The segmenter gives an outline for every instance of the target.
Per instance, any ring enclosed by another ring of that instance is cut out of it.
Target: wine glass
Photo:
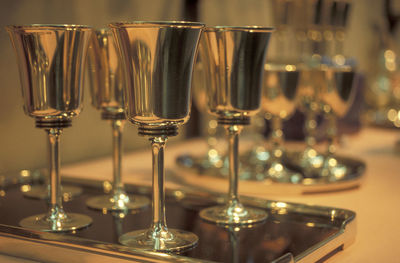
[[[283,144],[284,138],[282,128],[282,120],[291,116],[295,110],[296,107],[295,102],[297,95],[297,89],[300,77],[300,71],[298,66],[290,64],[275,64],[269,63],[265,65],[265,70],[262,105],[262,109],[271,115],[271,119],[272,131],[271,135],[272,143],[270,166],[266,171],[266,177],[275,181],[282,182],[290,182],[295,183],[301,181],[302,177],[300,173],[293,171],[286,167],[283,162],[283,158],[286,154]]]
[[[112,129],[113,145],[113,185],[111,193],[107,195],[96,196],[87,200],[87,204],[90,208],[109,211],[122,210],[131,210],[145,207],[149,205],[149,199],[143,196],[137,195],[128,195],[125,190],[121,178],[122,135],[125,119],[123,89],[125,82],[123,69],[111,31],[104,29],[96,30],[92,36],[88,54],[88,64],[92,103],[95,108],[101,111],[101,115],[102,119],[109,121]]]
[[[326,153],[320,175],[332,181],[342,178],[346,174],[347,170],[346,166],[342,164],[336,159],[335,154],[336,148],[335,144],[337,135],[337,118],[342,117],[346,114],[354,99],[357,76],[355,68],[350,66],[332,66],[327,72],[327,83],[321,91],[321,100],[323,104],[323,111],[328,121],[327,133],[328,141],[327,153]]]
[[[264,65],[269,39],[273,29],[264,27],[210,27],[205,30],[201,39],[200,49],[206,78],[208,105],[209,112],[218,117],[218,124],[224,126],[227,133],[229,145],[229,183],[228,204],[203,209],[200,213],[201,218],[214,223],[226,225],[245,225],[264,221],[267,217],[266,211],[257,208],[245,207],[240,203],[238,196],[238,170],[239,166],[238,151],[239,134],[243,126],[250,124],[250,116],[256,114],[260,107]]]
[[[92,221],[89,216],[73,213],[66,213],[63,208],[61,195],[60,174],[60,160],[59,151],[60,137],[64,128],[71,126],[71,118],[79,114],[82,107],[82,82],[83,70],[89,41],[92,31],[90,27],[75,25],[34,25],[13,26],[6,26],[16,53],[20,76],[25,113],[31,117],[35,118],[36,127],[44,129],[48,133],[50,154],[49,159],[50,183],[50,208],[47,214],[34,215],[20,221],[21,226],[42,231],[58,232],[75,230],[90,225]]]
[[[184,22],[134,22],[132,23],[114,23],[110,25],[120,51],[126,72],[127,83],[125,87],[126,115],[129,121],[137,125],[140,135],[149,137],[152,146],[153,162],[153,192],[152,205],[153,213],[152,224],[149,229],[134,231],[122,235],[119,240],[124,245],[147,250],[160,251],[176,251],[189,248],[195,245],[198,240],[196,235],[186,231],[167,228],[165,215],[164,158],[165,145],[168,137],[177,135],[178,125],[184,124],[189,118],[191,99],[191,82],[198,41],[204,25],[200,23]]]

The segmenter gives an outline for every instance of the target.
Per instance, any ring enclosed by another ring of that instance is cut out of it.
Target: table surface
[[[344,138],[344,143],[338,150],[339,154],[358,158],[366,162],[367,168],[363,184],[358,188],[334,192],[302,195],[296,194],[280,193],[276,191],[270,191],[260,192],[258,187],[252,191],[251,184],[241,188],[239,183],[239,193],[269,199],[292,202],[343,208],[355,211],[357,215],[357,233],[356,242],[325,262],[399,262],[396,251],[400,242],[400,214],[399,210],[400,192],[400,175],[399,171],[400,155],[395,153],[395,142],[400,139],[400,134],[399,130],[369,128],[365,128],[360,133]],[[165,161],[167,172],[166,186],[170,188],[194,188],[196,184],[191,184],[189,180],[183,176],[176,176],[185,173],[175,165],[175,158],[182,153],[204,153],[207,147],[203,140],[198,139],[167,145]],[[123,161],[123,181],[136,184],[151,184],[151,153],[149,149],[131,153],[125,155]],[[110,158],[103,158],[62,167],[62,174],[75,177],[102,180],[111,180],[112,163]],[[226,192],[229,184],[221,179],[217,183],[208,184],[210,191]],[[16,258],[0,255],[0,262],[33,262]],[[203,186],[198,186],[196,190],[201,190]]]

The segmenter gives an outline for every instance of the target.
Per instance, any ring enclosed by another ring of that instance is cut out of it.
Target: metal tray
[[[354,242],[356,224],[354,212],[342,209],[266,200],[242,196],[243,203],[265,209],[270,213],[265,223],[247,228],[224,228],[201,220],[198,215],[199,210],[205,207],[224,202],[224,196],[205,192],[186,192],[178,190],[168,190],[166,208],[168,226],[195,232],[199,237],[199,242],[196,247],[179,255],[139,251],[117,244],[118,237],[123,233],[137,229],[148,228],[151,218],[151,209],[131,214],[106,214],[88,209],[84,203],[88,197],[104,193],[104,182],[69,178],[63,178],[63,183],[83,187],[83,195],[64,202],[65,211],[70,212],[85,213],[93,218],[93,224],[85,229],[70,233],[59,234],[39,232],[18,227],[18,222],[25,217],[46,211],[46,203],[42,200],[31,199],[24,197],[22,192],[29,188],[29,184],[36,183],[25,176],[23,177],[4,178],[0,180],[0,253],[45,262],[109,262],[113,260],[120,262],[134,261],[139,262],[209,262],[322,262]],[[127,185],[128,192],[151,196],[150,187]]]
[[[240,192],[243,194],[260,195],[271,194],[304,194],[328,192],[350,189],[360,186],[364,179],[364,174],[366,167],[364,162],[354,158],[343,156],[336,156],[336,160],[347,167],[347,172],[342,176],[333,180],[329,178],[316,175],[312,177],[308,177],[294,183],[288,182],[279,182],[267,179],[261,174],[261,178],[254,174],[260,169],[259,173],[263,172],[265,167],[260,168],[251,163],[245,166],[240,175]],[[227,167],[220,168],[212,167],[208,164],[204,162],[205,158],[198,156],[187,154],[178,156],[176,160],[178,167],[183,168],[181,174],[181,181],[188,185],[206,190],[222,192],[227,189],[226,184],[228,183],[227,176],[228,171]],[[301,168],[297,164],[297,159],[300,154],[299,152],[290,152],[285,161],[286,165],[301,174],[302,174]]]

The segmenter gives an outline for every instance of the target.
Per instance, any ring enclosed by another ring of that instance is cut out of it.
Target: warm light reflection
[[[329,164],[329,166],[333,167],[337,165],[337,160],[333,158],[330,158],[328,162]]]
[[[31,190],[31,186],[29,185],[22,185],[20,189],[21,189],[22,192],[29,192]]]
[[[296,66],[294,65],[286,65],[285,68],[286,71],[296,71]]]
[[[20,173],[21,176],[24,177],[29,177],[30,175],[30,171],[28,170],[21,170]]]
[[[336,214],[336,210],[332,210],[331,213],[331,221],[334,221]]]
[[[103,189],[105,193],[107,193],[111,192],[112,188],[112,184],[108,181],[104,181],[103,184]]]
[[[181,191],[177,190],[178,191],[174,191],[173,195],[174,193],[174,195],[177,199],[181,199],[184,198],[185,194]]]
[[[276,205],[276,207],[281,208],[286,208],[287,206],[287,204],[283,202],[277,202]]]

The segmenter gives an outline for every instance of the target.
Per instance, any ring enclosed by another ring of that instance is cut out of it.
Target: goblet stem
[[[121,236],[119,240],[122,244],[136,248],[140,248],[146,250],[170,252],[187,249],[196,245],[198,238],[195,234],[181,230],[173,229],[168,229],[166,224],[165,209],[165,190],[164,179],[165,175],[164,166],[164,152],[167,139],[167,135],[160,135],[150,138],[152,147],[152,183],[153,187],[152,210],[152,223],[150,229],[144,230],[139,230],[127,233]]]
[[[327,157],[333,157],[336,151],[336,147],[335,144],[337,133],[336,117],[334,114],[330,114],[328,115],[327,116],[328,121],[327,136],[328,138]]]
[[[111,122],[112,132],[112,143],[113,151],[112,155],[113,167],[113,185],[111,193],[107,195],[103,195],[94,197],[87,200],[87,204],[90,208],[105,211],[125,211],[130,210],[141,209],[147,207],[150,203],[148,198],[143,196],[137,195],[129,195],[126,193],[124,185],[121,178],[122,168],[122,136],[125,120],[114,116],[114,118],[108,118]]]
[[[21,226],[28,228],[36,229],[42,231],[61,232],[74,230],[85,227],[91,224],[92,220],[89,216],[73,213],[65,214],[62,203],[62,196],[60,178],[60,159],[59,152],[60,136],[62,133],[62,128],[58,127],[54,127],[45,129],[48,134],[49,142],[49,158],[50,162],[49,166],[50,178],[50,208],[47,214],[34,215],[23,219],[20,223]],[[43,124],[44,123],[37,122],[37,126]]]
[[[229,180],[228,203],[222,206],[216,206],[203,209],[200,213],[200,217],[208,221],[224,225],[245,225],[258,223],[264,221],[267,217],[267,213],[263,210],[250,207],[244,207],[240,202],[238,196],[238,187],[239,167],[238,152],[239,136],[242,126],[234,124],[224,124],[228,135],[229,147]]]
[[[50,205],[51,205],[49,213],[49,217],[56,219],[59,215],[64,214],[62,203],[60,175],[60,160],[59,151],[60,137],[62,133],[62,129],[56,128],[52,128],[50,129],[46,129],[49,139],[49,144],[50,172]]]
[[[283,163],[283,156],[284,152],[283,143],[284,140],[282,128],[282,119],[278,116],[272,116],[271,123],[272,127],[272,131],[271,138],[273,147],[272,152],[272,161],[268,170],[267,171],[267,177],[268,177],[276,181],[283,182],[288,182],[297,183],[302,177],[300,174],[285,167]]]
[[[239,252],[240,250],[238,246],[239,244],[239,240],[238,231],[240,230],[235,230],[235,228],[231,227],[228,228],[228,229],[230,245],[231,247],[231,262],[234,263],[238,263],[239,261]]]
[[[282,121],[279,117],[273,116],[271,120],[272,129],[271,140],[272,138],[273,150],[273,157],[275,161],[281,161],[281,159],[283,151],[282,147],[283,141]]]
[[[165,144],[167,140],[167,136],[160,136],[149,139],[151,140],[153,158],[152,161],[152,172],[153,194],[152,205],[153,213],[152,224],[149,235],[150,234],[155,238],[159,238],[168,231],[166,223],[165,212],[165,192],[164,177],[165,173],[164,168],[164,156]]]
[[[330,181],[336,180],[342,178],[346,174],[347,170],[345,165],[339,163],[335,155],[336,151],[337,129],[337,125],[336,127],[337,121],[336,116],[331,113],[326,115],[328,122],[327,134],[328,140],[328,145],[324,162],[321,172],[322,177],[327,177]]]
[[[314,148],[314,147],[316,143],[315,135],[316,129],[316,116],[315,112],[311,109],[309,109],[306,114],[306,117],[304,129],[306,136],[306,142],[307,148]]]
[[[122,153],[122,135],[123,129],[125,122],[124,120],[112,120],[111,124],[112,128],[113,144],[113,193],[114,195],[118,195],[122,193],[124,193],[124,187],[121,179],[121,175]]]
[[[238,160],[239,152],[239,135],[243,127],[236,125],[231,125],[226,127],[228,135],[229,143],[229,190],[228,195],[229,201],[228,205],[232,212],[236,211],[238,207],[243,208],[239,201],[238,196],[238,192],[239,170],[239,158]]]

